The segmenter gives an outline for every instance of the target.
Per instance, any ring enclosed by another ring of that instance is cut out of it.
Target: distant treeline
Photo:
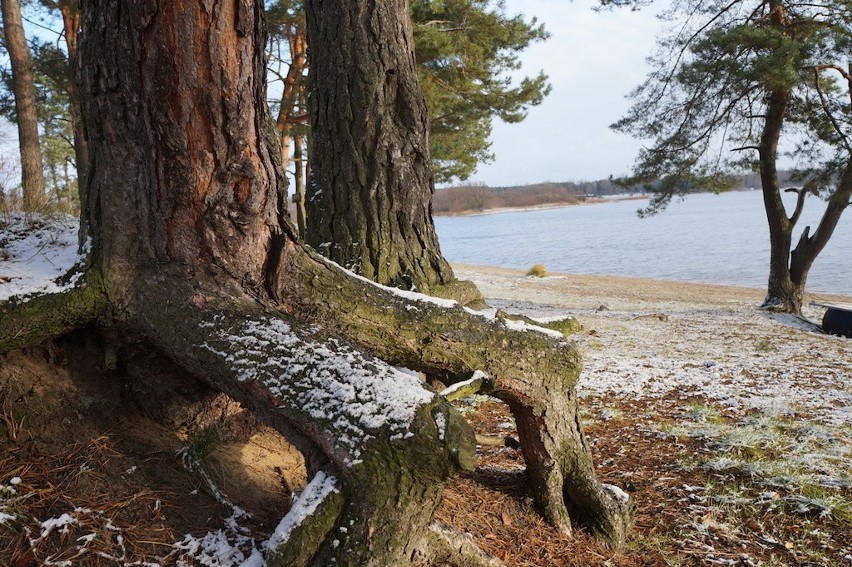
[[[437,190],[433,198],[433,210],[435,214],[442,215],[478,212],[490,209],[528,207],[561,204],[576,204],[588,198],[627,193],[625,189],[608,180],[586,182],[546,182],[532,185],[503,187],[489,187],[483,184],[468,184]]]
[[[522,186],[490,187],[484,184],[467,184],[436,190],[433,199],[433,212],[437,215],[447,215],[479,212],[491,209],[530,207],[545,205],[576,204],[588,199],[616,195],[625,195],[641,192],[640,188],[627,188],[618,185],[609,178],[595,181],[565,182],[547,182]],[[759,188],[761,185],[758,173],[744,175],[740,188]],[[790,174],[783,172],[779,172],[782,184],[789,183]]]

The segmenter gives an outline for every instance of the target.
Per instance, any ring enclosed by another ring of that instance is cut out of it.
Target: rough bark
[[[312,167],[307,192],[307,243],[324,255],[359,274],[383,284],[466,301],[482,300],[475,288],[457,281],[450,267],[441,254],[432,218],[431,197],[435,187],[428,145],[428,123],[425,102],[417,82],[412,34],[406,0],[391,0],[386,2],[317,0],[306,4],[309,45],[324,46],[311,52],[309,107],[313,132],[310,151]]]
[[[21,161],[21,177],[25,211],[38,211],[45,206],[45,183],[39,134],[32,58],[27,44],[23,25],[20,0],[0,0],[6,49],[9,55],[12,77],[12,86],[15,103]]]
[[[107,316],[109,311],[109,304],[104,294],[99,276],[95,270],[91,270],[86,280],[74,288],[64,293],[39,296],[23,302],[8,301],[0,303],[0,353],[5,353],[45,341]]]

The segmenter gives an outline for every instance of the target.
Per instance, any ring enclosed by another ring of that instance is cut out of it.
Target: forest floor
[[[637,504],[636,526],[625,550],[606,550],[581,532],[570,538],[555,533],[537,516],[527,488],[521,456],[510,448],[481,448],[477,471],[457,477],[447,491],[437,517],[471,535],[478,545],[515,567],[679,565],[852,565],[852,340],[824,335],[809,321],[757,311],[760,290],[622,278],[564,275],[534,278],[517,271],[457,265],[457,276],[475,281],[494,307],[538,317],[573,314],[585,328],[572,338],[583,353],[585,366],[578,389],[586,434],[592,446],[601,479],[630,491]],[[205,388],[149,350],[129,344],[116,351],[102,346],[116,341],[87,329],[47,345],[0,357],[0,566],[263,566],[258,551],[306,481],[300,456],[274,432],[262,426],[234,402]],[[489,397],[471,397],[459,404],[479,432],[501,436],[514,435],[514,425],[506,407]],[[22,285],[33,263],[13,264],[29,255],[0,240],[0,276]],[[28,248],[42,255],[69,240],[55,234]],[[852,298],[820,296],[819,301],[852,303]],[[808,307],[807,316],[816,321],[821,311]],[[46,265],[54,270],[58,261],[52,255]]]

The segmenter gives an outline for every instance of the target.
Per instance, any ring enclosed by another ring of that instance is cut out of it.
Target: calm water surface
[[[664,213],[648,219],[639,219],[635,212],[647,201],[633,200],[540,210],[459,217],[437,217],[435,221],[443,253],[452,262],[526,269],[536,263],[544,264],[548,270],[574,273],[630,276],[759,287],[766,286],[769,256],[768,230],[759,190],[718,195],[700,194],[672,203]],[[807,287],[809,291],[852,295],[852,211],[846,211],[831,240],[811,269]],[[819,199],[810,199],[793,242],[806,224],[815,229],[824,205]]]

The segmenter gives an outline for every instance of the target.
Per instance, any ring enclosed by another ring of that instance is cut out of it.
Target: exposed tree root
[[[429,528],[428,536],[424,540],[422,549],[417,552],[414,559],[436,567],[506,567],[503,562],[485,553],[477,547],[469,535],[462,534],[438,522],[433,522]]]
[[[306,557],[303,539],[327,535],[309,559],[308,565],[405,565],[424,535],[447,479],[459,468],[473,469],[475,445],[473,431],[453,407],[422,385],[418,378],[394,368],[281,312],[271,311],[250,298],[224,300],[201,292],[197,283],[193,290],[171,288],[167,299],[162,289],[142,287],[138,295],[139,312],[129,320],[132,328],[169,354],[171,358],[250,408],[294,442],[306,456],[310,470],[322,469],[339,479],[345,499],[339,511],[314,514],[303,529],[308,536],[281,542],[277,554],[297,563]]]
[[[43,342],[70,331],[104,315],[108,312],[109,304],[102,288],[100,278],[94,271],[90,271],[82,283],[65,292],[38,296],[21,302],[14,299],[0,303],[0,354]]]
[[[623,500],[596,480],[590,449],[580,427],[575,389],[581,367],[579,354],[574,346],[563,338],[531,329],[519,332],[506,321],[487,318],[459,307],[448,309],[427,300],[413,300],[374,285],[366,285],[324,260],[291,246],[286,250],[282,264],[286,279],[282,278],[278,296],[285,310],[348,338],[384,360],[421,371],[448,384],[467,380],[477,371],[483,371],[490,382],[491,394],[509,404],[517,422],[522,450],[533,485],[533,494],[545,517],[558,529],[570,534],[572,517],[579,520],[595,534],[614,546],[623,545],[633,518],[633,502]]]

